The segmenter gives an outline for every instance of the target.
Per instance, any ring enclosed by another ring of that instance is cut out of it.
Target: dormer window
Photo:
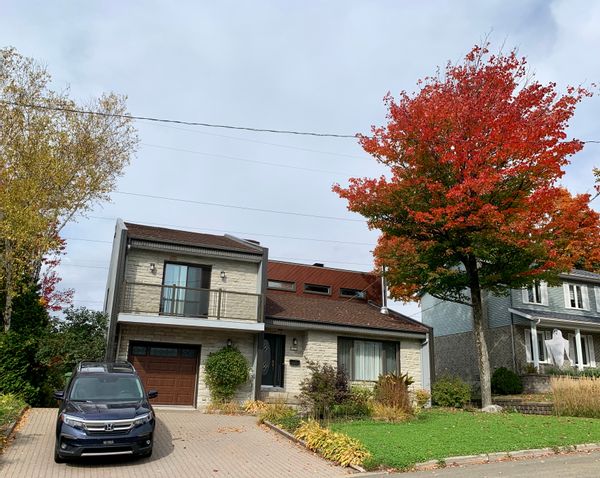
[[[310,284],[304,284],[304,292],[325,295],[331,295],[331,286],[326,285]]]
[[[529,304],[548,305],[548,298],[547,283],[543,281],[534,281],[531,285],[523,289],[523,302]]]
[[[294,291],[296,290],[296,286],[295,282],[286,281],[272,280],[268,280],[268,288],[271,289],[289,291]]]
[[[365,299],[366,297],[366,291],[357,289],[349,288],[340,288],[340,297],[349,298]]]

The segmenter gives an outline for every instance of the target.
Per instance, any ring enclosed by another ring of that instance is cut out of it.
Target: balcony
[[[220,320],[254,322],[261,322],[261,295],[220,289],[203,289],[183,287],[174,285],[164,285],[129,282],[124,282],[120,312],[127,314],[175,317]]]

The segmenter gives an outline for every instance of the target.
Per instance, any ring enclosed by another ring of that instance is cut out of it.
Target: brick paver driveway
[[[273,432],[257,426],[255,417],[239,416],[206,415],[194,410],[157,410],[157,428],[153,456],[148,459],[136,459],[121,457],[97,459],[65,464],[55,464],[53,460],[54,430],[56,415],[56,409],[33,409],[21,425],[15,439],[0,457],[0,477],[31,477],[60,478],[83,477],[144,477],[278,477],[288,476],[313,478],[343,476],[348,474],[347,470],[333,465]]]

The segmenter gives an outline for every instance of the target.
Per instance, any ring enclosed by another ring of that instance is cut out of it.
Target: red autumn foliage
[[[50,255],[45,257],[42,261],[42,266],[43,270],[40,277],[40,290],[41,294],[40,301],[47,310],[56,311],[60,311],[65,307],[73,303],[74,289],[63,289],[61,290],[57,288],[62,279],[58,274],[56,270],[61,261],[61,257],[64,253],[66,245],[64,240],[60,238],[60,246]]]

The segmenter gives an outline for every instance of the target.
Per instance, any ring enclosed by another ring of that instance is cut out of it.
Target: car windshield
[[[109,401],[113,402],[124,401],[136,401],[143,398],[143,390],[142,385],[138,377],[130,375],[102,374],[97,375],[81,376],[75,377],[71,390],[70,399],[77,401]]]

